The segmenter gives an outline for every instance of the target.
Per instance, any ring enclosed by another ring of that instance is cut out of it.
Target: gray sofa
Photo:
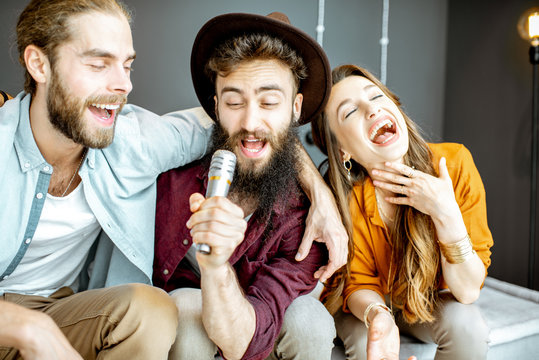
[[[535,291],[495,279],[488,276],[479,298],[476,303],[480,308],[485,319],[491,330],[489,337],[490,344],[488,356],[488,360],[529,359],[539,359],[539,291]],[[420,360],[433,360],[436,350],[436,345],[423,343],[416,339],[401,335],[401,342],[400,359],[406,359],[413,354]],[[333,352],[332,360],[344,360],[345,356],[342,346],[336,346]]]

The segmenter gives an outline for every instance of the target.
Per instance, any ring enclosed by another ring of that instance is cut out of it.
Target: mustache
[[[127,102],[127,95],[95,95],[97,96],[93,96],[86,99],[85,104],[86,107],[91,105],[94,104],[119,104],[121,109]]]
[[[247,137],[253,137],[260,140],[265,142],[269,142],[273,147],[278,140],[276,136],[268,132],[262,131],[257,131],[253,132],[242,129],[231,135],[227,138],[226,145],[229,147],[233,147],[240,141]]]

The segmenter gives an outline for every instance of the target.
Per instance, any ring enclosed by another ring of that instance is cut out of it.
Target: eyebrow
[[[92,49],[85,51],[80,55],[83,57],[93,57],[100,58],[117,59],[117,56],[116,56],[110,52],[104,50],[98,49]],[[132,54],[128,56],[125,60],[125,61],[134,60],[136,57],[136,53],[132,53]]]
[[[366,85],[363,89],[364,90],[369,90],[370,88],[377,87],[375,84],[370,84]]]
[[[270,85],[265,85],[260,87],[255,90],[255,94],[258,94],[267,91],[271,91],[275,90],[284,93],[284,90],[279,85],[275,84],[268,84]],[[245,92],[244,91],[238,88],[230,86],[226,86],[228,87],[224,87],[221,91],[221,95],[226,92],[232,92],[237,93],[241,95]]]
[[[284,93],[284,90],[277,84],[268,84],[270,85],[265,85],[255,90],[255,93],[258,94],[265,91],[271,91],[275,90]]]

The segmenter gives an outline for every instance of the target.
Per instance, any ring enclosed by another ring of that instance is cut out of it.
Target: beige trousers
[[[0,299],[15,303],[24,307],[46,313],[53,319],[74,347],[84,359],[145,359],[167,359],[169,350],[175,338],[177,325],[177,309],[167,293],[157,288],[141,284],[129,284],[107,288],[85,291],[75,294],[68,287],[62,288],[49,297],[32,296],[6,293]],[[20,358],[17,349],[0,347],[0,359],[11,359]]]
[[[438,347],[435,357],[436,360],[450,360],[487,359],[489,330],[477,306],[473,304],[467,305],[460,303],[449,293],[439,295],[441,303],[436,314],[436,320],[430,324],[420,324],[408,325],[402,319],[398,314],[396,320],[400,332],[409,335],[413,336],[426,343],[436,343]],[[344,344],[346,357],[347,360],[366,360],[367,330],[363,322],[350,313],[345,313],[340,310],[335,316],[335,323],[338,335]]]

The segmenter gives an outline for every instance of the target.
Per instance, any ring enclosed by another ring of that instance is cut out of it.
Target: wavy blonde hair
[[[431,218],[410,206],[397,206],[394,225],[390,230],[391,260],[388,280],[390,297],[394,307],[401,310],[405,321],[411,324],[418,322],[432,322],[434,318],[433,313],[438,301],[437,291],[440,279],[440,258],[434,226]],[[328,157],[326,179],[334,194],[345,226],[352,240],[352,221],[349,206],[350,196],[354,183],[362,183],[368,175],[367,170],[352,159],[351,179],[347,177],[347,172],[342,165],[342,159],[338,140],[331,130],[325,112],[312,122],[312,133],[314,142]],[[430,149],[415,124],[403,111],[398,97],[368,71],[356,65],[341,65],[332,71],[332,81],[333,85],[350,76],[360,76],[368,79],[381,89],[398,107],[404,118],[409,134],[409,148],[403,159],[405,164],[425,173],[437,176],[432,163],[432,155]],[[331,313],[338,308],[343,288],[344,277],[350,273],[350,260],[347,265],[337,274],[324,300],[326,306]],[[349,253],[354,254],[354,245],[353,240],[349,244]]]
[[[27,46],[34,45],[42,49],[49,59],[52,66],[57,60],[56,49],[62,44],[71,40],[74,35],[69,23],[73,17],[93,12],[99,12],[105,14],[113,14],[117,16],[124,16],[131,23],[131,14],[127,7],[120,0],[31,0],[20,15],[16,27],[19,61],[25,69],[25,91],[34,95],[36,90],[36,83],[26,68],[24,57],[24,52]]]

